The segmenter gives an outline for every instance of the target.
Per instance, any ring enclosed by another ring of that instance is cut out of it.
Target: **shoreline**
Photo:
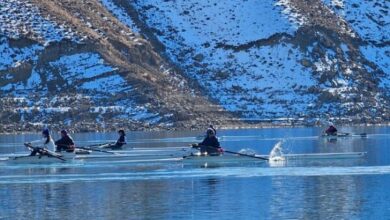
[[[65,128],[71,133],[101,133],[116,132],[120,128],[124,128],[128,132],[146,132],[181,131],[198,131],[202,132],[209,126],[207,125],[190,128],[191,127],[172,127],[168,128],[162,127],[153,127],[145,128],[147,127],[142,127],[138,129],[127,129],[126,126],[115,129],[111,127],[106,129],[102,128],[96,129],[77,129],[70,127]],[[220,125],[214,124],[218,130],[229,130],[252,129],[268,129],[272,128],[276,129],[281,128],[307,128],[324,127],[327,125],[303,124],[267,124],[259,123],[257,124],[251,124],[229,125]],[[339,125],[338,127],[381,127],[390,126],[390,122],[382,123],[343,123],[342,126]],[[42,127],[38,128],[31,128],[24,131],[20,129],[7,132],[0,132],[0,135],[5,135],[28,134],[34,134],[39,133],[42,129]],[[52,132],[59,132],[63,129],[59,129],[53,128],[53,129],[49,128]]]

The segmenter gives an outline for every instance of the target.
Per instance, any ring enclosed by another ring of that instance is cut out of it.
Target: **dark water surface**
[[[319,128],[227,130],[221,130],[217,133],[225,149],[236,150],[250,148],[260,154],[268,154],[279,140],[283,140],[283,149],[285,153],[367,152],[367,156],[359,159],[298,161],[283,163],[230,164],[206,167],[194,164],[185,164],[179,161],[139,163],[108,161],[77,163],[29,165],[0,162],[0,219],[390,219],[390,142],[389,127],[350,127],[341,129],[346,132],[359,133],[365,132],[369,134],[366,138],[357,137],[332,140],[317,137],[320,132]],[[132,132],[127,135],[128,141],[132,147],[186,147],[190,143],[197,142],[198,132]],[[40,135],[0,135],[0,154],[8,154],[25,150],[21,143],[35,139]],[[116,139],[116,133],[98,133],[94,134],[73,134],[79,145],[88,145],[99,139],[103,142]]]

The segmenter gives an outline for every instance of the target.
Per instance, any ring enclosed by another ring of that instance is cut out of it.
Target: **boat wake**
[[[208,178],[212,177],[227,178],[269,177],[280,176],[292,177],[295,176],[313,177],[318,176],[333,176],[356,175],[377,175],[390,174],[390,166],[357,166],[355,167],[290,167],[278,168],[256,167],[229,167],[210,169],[200,169],[202,168],[192,169],[166,170],[167,169],[142,172],[123,172],[84,174],[56,174],[34,175],[6,175],[0,176],[0,184],[18,184],[49,183],[87,182],[111,181],[145,180],[152,180],[173,179],[178,178],[182,179],[189,178]]]

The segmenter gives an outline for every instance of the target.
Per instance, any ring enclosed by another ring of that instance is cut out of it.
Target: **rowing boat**
[[[93,157],[84,157],[86,156],[79,157],[79,156],[63,160],[59,160],[53,157],[45,156],[40,157],[38,156],[21,156],[10,158],[6,158],[6,160],[0,160],[0,161],[5,162],[11,164],[43,164],[48,165],[53,164],[66,163],[75,164],[79,163],[83,164],[89,162],[89,163],[98,162],[113,162],[118,163],[116,162],[131,163],[154,163],[182,161],[182,157],[150,157],[129,156],[127,157],[122,155],[114,156],[103,157],[103,156],[99,157],[94,155]]]
[[[270,158],[269,155],[236,155],[224,154],[217,156],[202,156],[198,154],[191,154],[188,156],[183,156],[183,152],[178,152],[175,154],[159,154],[161,153],[150,154],[152,153],[144,154],[140,151],[134,153],[118,154],[100,154],[102,153],[84,154],[80,155],[72,153],[63,153],[61,157],[62,159],[48,155],[36,156],[23,155],[13,156],[9,156],[7,162],[14,163],[53,163],[76,162],[101,161],[118,161],[122,160],[131,161],[136,161],[147,160],[153,162],[153,160],[180,158],[185,163],[241,163],[245,162],[246,163],[250,162],[259,163],[266,161],[265,159],[272,160],[276,158]],[[285,154],[278,157],[278,159],[289,160],[297,160],[340,159],[348,159],[361,158],[365,156],[367,152],[345,152],[343,153],[319,153],[297,154]]]
[[[107,151],[101,150],[97,150],[92,147],[91,150],[84,150],[85,148],[78,149],[75,153],[69,153],[63,152],[62,154],[58,154],[54,152],[48,151],[49,155],[38,155],[34,156],[26,155],[26,153],[6,154],[1,154],[0,161],[6,161],[12,163],[56,163],[60,162],[81,161],[89,161],[93,160],[97,161],[102,160],[110,161],[115,160],[132,160],[145,159],[149,160],[153,159],[170,158],[180,158],[185,155],[192,149],[188,148],[179,147],[173,147],[171,148],[167,147],[165,148],[134,148],[130,150]]]
[[[14,156],[8,157],[8,160],[2,160],[11,163],[16,163],[20,164],[23,163],[29,164],[30,163],[36,164],[34,163],[41,163],[45,164],[56,163],[77,162],[100,161],[117,161],[124,160],[128,161],[149,160],[157,160],[167,158],[182,158],[181,154],[148,154],[142,155],[144,154],[113,154],[109,155],[103,154],[85,154],[79,155],[72,153],[62,153],[61,159],[48,155],[44,155],[38,156],[40,155],[30,156],[31,155]]]
[[[183,161],[186,163],[195,163],[193,162],[202,163],[244,163],[250,163],[248,162],[259,163],[267,161],[262,159],[265,158],[272,160],[274,159],[268,156],[270,155],[251,155],[251,157],[247,157],[238,155],[230,155],[224,154],[216,156],[204,156],[197,154],[191,154],[193,155],[183,157]],[[321,159],[325,160],[334,159],[355,159],[364,157],[366,154],[366,152],[345,152],[343,153],[319,153],[297,154],[287,154],[279,156],[277,159],[288,160],[316,160]]]
[[[352,133],[338,133],[334,135],[330,135],[324,134],[319,137],[331,139],[339,138],[354,137],[363,137],[361,138],[367,137],[367,133],[354,134]]]

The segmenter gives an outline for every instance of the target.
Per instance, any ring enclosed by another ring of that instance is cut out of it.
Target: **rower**
[[[223,149],[220,146],[220,144],[217,137],[216,138],[214,129],[210,128],[208,128],[206,134],[207,135],[205,139],[200,143],[198,144],[194,144],[193,147],[199,149],[202,154],[213,155],[219,155],[223,153]]]
[[[119,137],[115,144],[111,144],[106,147],[106,148],[117,149],[121,149],[123,145],[124,145],[128,144],[126,142],[126,138],[125,131],[122,129],[121,129],[118,131]]]
[[[55,150],[55,146],[52,138],[51,137],[49,130],[47,128],[42,131],[42,139],[37,140],[26,143],[26,144],[31,146],[33,150],[32,149],[31,156],[37,155],[35,154],[40,153],[38,149],[45,149],[43,148]]]
[[[337,134],[337,130],[333,123],[330,123],[328,129],[325,131],[326,135],[331,136],[336,136]]]
[[[215,137],[217,135],[217,131],[216,130],[212,124],[210,124],[209,127],[211,129],[214,131]]]
[[[55,143],[56,146],[57,144],[56,151],[56,152],[60,152],[63,150],[67,152],[74,152],[75,148],[75,145],[73,139],[69,136],[67,131],[65,130],[63,130],[59,133],[61,133],[61,139],[57,140]]]

